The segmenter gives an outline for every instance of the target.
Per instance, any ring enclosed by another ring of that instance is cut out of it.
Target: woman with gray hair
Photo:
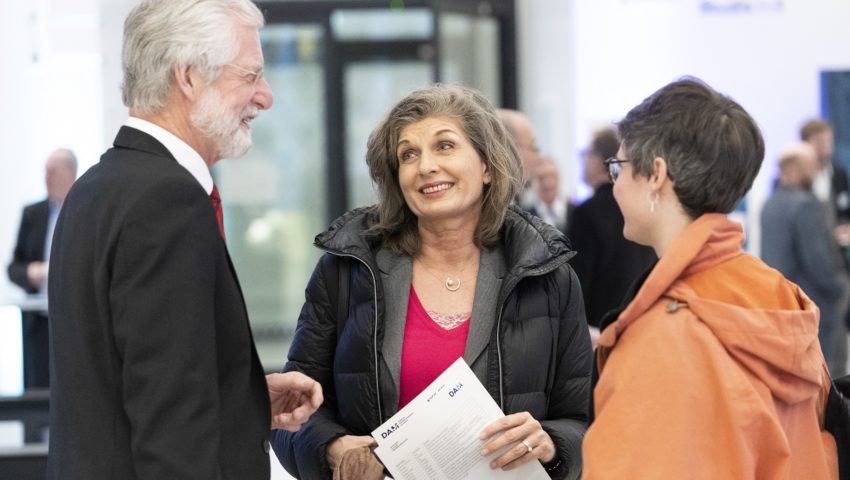
[[[559,231],[509,205],[522,182],[519,155],[490,103],[480,93],[465,87],[438,85],[411,93],[394,107],[368,139],[367,161],[380,198],[376,206],[354,209],[333,222],[329,230],[317,236],[316,245],[327,252],[319,262],[310,281],[285,371],[302,371],[321,382],[328,400],[298,433],[277,431],[274,438],[275,451],[284,467],[297,478],[328,478],[348,454],[372,443],[369,433],[404,406],[459,357],[463,357],[507,416],[480,433],[485,456],[508,444],[512,447],[491,462],[491,468],[510,469],[531,461],[540,461],[554,478],[577,478],[581,473],[580,444],[586,425],[591,350],[579,284],[567,261],[574,254]]]

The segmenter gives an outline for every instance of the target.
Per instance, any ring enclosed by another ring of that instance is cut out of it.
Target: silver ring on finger
[[[523,440],[520,442],[527,448],[527,452],[525,453],[531,453],[534,447],[531,446],[527,439]]]

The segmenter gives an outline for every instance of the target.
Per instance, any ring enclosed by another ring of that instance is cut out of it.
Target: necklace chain
[[[450,292],[454,292],[460,289],[462,282],[460,275],[464,272],[469,263],[467,263],[458,273],[456,277],[449,275],[445,278],[444,284],[445,288]],[[443,280],[436,274],[419,258],[419,263],[425,270],[428,273],[435,279],[443,283]]]

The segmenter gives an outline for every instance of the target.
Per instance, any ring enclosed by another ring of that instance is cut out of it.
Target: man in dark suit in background
[[[836,224],[850,223],[850,186],[846,169],[834,160],[834,134],[831,126],[825,121],[818,119],[813,119],[804,123],[800,130],[800,140],[812,146],[816,154],[819,165],[819,169],[812,187],[815,194],[826,206],[830,215],[835,218]]]
[[[560,174],[558,166],[552,157],[543,157],[533,177],[532,182],[535,193],[535,200],[533,204],[527,211],[533,215],[537,216],[566,235],[568,218],[571,216],[574,205],[560,196]]]
[[[652,249],[626,240],[623,234],[624,220],[613,196],[613,190],[604,161],[615,156],[619,148],[619,141],[613,129],[607,128],[595,133],[584,156],[584,178],[586,183],[594,189],[594,194],[582,204],[576,207],[568,221],[568,237],[577,254],[570,262],[579,278],[584,296],[587,321],[592,328],[591,337],[595,342],[600,321],[605,313],[620,306],[629,286],[656,261],[657,257]]]
[[[269,479],[269,427],[296,430],[322,403],[321,386],[300,373],[264,375],[251,335],[245,304],[225,243],[220,200],[209,170],[219,159],[243,156],[251,146],[250,121],[273,103],[271,90],[263,75],[263,57],[258,32],[265,19],[250,0],[146,0],[136,6],[125,21],[123,52],[123,98],[131,115],[102,159],[77,181],[69,193],[56,225],[49,281],[52,355],[48,479]]]
[[[62,148],[51,153],[45,165],[45,181],[47,192],[47,198],[24,208],[12,261],[8,267],[9,279],[30,294],[45,294],[48,272],[48,263],[54,226],[60,209],[68,192],[76,177],[77,167],[77,159],[71,150]],[[22,313],[24,388],[45,388],[49,386],[49,327],[46,312],[30,311]]]

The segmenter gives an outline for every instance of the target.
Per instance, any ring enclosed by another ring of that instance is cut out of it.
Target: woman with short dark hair
[[[462,356],[507,416],[482,431],[482,449],[488,454],[508,445],[506,452],[491,461],[491,468],[509,469],[531,461],[540,461],[554,478],[577,478],[581,471],[580,442],[586,427],[591,351],[579,284],[567,261],[574,254],[559,231],[509,205],[522,183],[521,165],[516,148],[489,102],[478,92],[465,87],[438,85],[411,93],[393,108],[368,139],[367,161],[380,198],[377,205],[347,212],[316,238],[316,245],[325,251],[307,287],[306,298],[285,369],[306,372],[322,384],[327,402],[298,433],[275,432],[275,450],[283,466],[297,478],[328,478],[347,453],[373,442],[368,434],[410,401],[458,358]]]
[[[607,160],[617,202],[624,215],[624,237],[654,248],[660,259],[633,295],[625,309],[604,318],[597,350],[598,381],[594,389],[595,417],[583,444],[585,479],[620,478],[759,479],[836,478],[837,470],[835,443],[828,433],[821,431],[822,413],[829,383],[818,339],[818,310],[801,289],[756,258],[743,252],[744,235],[741,225],[726,218],[749,189],[760,168],[765,148],[758,126],[740,105],[693,78],[668,84],[631,110],[618,125],[621,147],[616,157]]]

